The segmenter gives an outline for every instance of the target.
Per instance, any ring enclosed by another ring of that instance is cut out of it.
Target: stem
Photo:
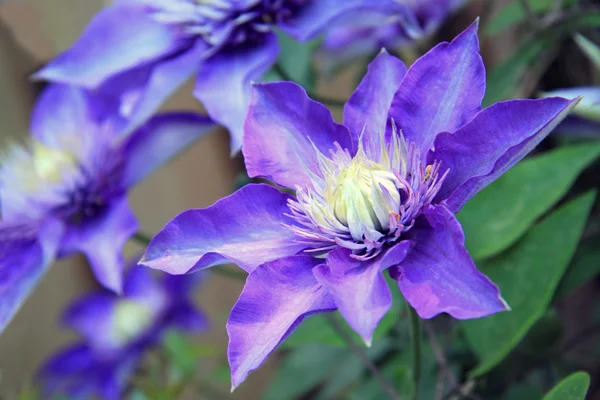
[[[242,281],[246,281],[246,274],[236,271],[221,267],[214,267],[209,270],[214,274]],[[145,246],[148,246],[152,239],[151,240],[150,236],[141,232],[136,232],[132,237],[132,239]]]
[[[410,333],[413,349],[413,363],[414,391],[413,398],[416,399],[418,395],[419,384],[420,380],[421,370],[421,321],[414,308],[409,306],[410,320]]]
[[[321,103],[334,107],[342,107],[345,105],[345,101],[341,100],[328,98],[320,96],[317,94],[305,88],[310,98]],[[295,82],[295,79],[288,74],[279,62],[272,67],[275,71],[284,81],[288,81]]]
[[[377,367],[372,363],[364,349],[355,344],[352,338],[341,324],[337,320],[334,315],[328,314],[327,318],[334,330],[339,334],[361,361],[366,368],[370,371],[375,379],[381,387],[388,395],[392,399],[397,400],[401,400],[400,396],[392,385],[385,378]]]

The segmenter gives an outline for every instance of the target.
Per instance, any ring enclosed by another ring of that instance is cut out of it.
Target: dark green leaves
[[[577,372],[564,379],[549,392],[542,400],[585,400],[586,394],[590,384],[590,376],[585,372]]]
[[[563,197],[580,173],[600,155],[600,144],[585,144],[561,148],[537,157],[524,160],[492,184],[483,190],[467,203],[458,216],[466,235],[466,245],[474,259],[479,260],[496,254],[511,245],[521,237],[538,218]]]
[[[536,321],[544,314],[559,282],[575,251],[589,211],[595,197],[595,193],[589,193],[566,204],[530,230],[518,244],[505,253],[490,261],[480,264],[481,270],[486,274],[500,287],[504,298],[513,310],[477,320],[465,321],[463,325],[468,341],[481,360],[479,364],[471,373],[475,377],[490,370],[502,360],[523,338]]]

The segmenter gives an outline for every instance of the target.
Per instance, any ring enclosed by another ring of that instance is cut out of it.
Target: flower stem
[[[231,278],[242,281],[245,281],[246,277],[244,273],[232,270],[222,267],[214,267],[210,269],[212,273],[226,277]],[[152,240],[150,236],[144,233],[140,232],[136,232],[131,238],[143,246],[148,246],[151,241]]]
[[[323,97],[311,91],[306,88],[304,88],[307,92],[310,98],[323,104],[334,107],[342,107],[345,105],[345,101],[341,100]],[[295,82],[295,79],[288,74],[280,63],[276,63],[273,67],[274,71],[283,79],[281,80]]]
[[[420,380],[421,368],[421,322],[420,318],[416,312],[413,308],[409,306],[410,320],[410,333],[413,349],[413,368],[414,388],[413,399],[416,399],[418,395],[419,384]]]
[[[342,338],[361,361],[366,368],[370,371],[375,379],[381,387],[388,395],[392,400],[402,400],[399,394],[395,389],[386,379],[378,368],[372,363],[364,349],[354,343],[352,338],[344,328],[332,314],[328,314],[327,319],[333,328]]]

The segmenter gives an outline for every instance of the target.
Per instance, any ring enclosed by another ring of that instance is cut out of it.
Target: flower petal
[[[231,195],[220,200],[210,207],[185,211],[174,218],[152,239],[140,264],[174,274],[183,274],[197,270],[232,262],[249,272],[265,262],[287,256],[295,255],[305,247],[295,242],[295,236],[284,224],[294,224],[294,220],[284,214],[289,212],[287,203],[290,196],[281,192],[274,187],[263,184],[249,184]]]
[[[279,27],[286,33],[301,41],[309,40],[317,35],[348,14],[355,16],[360,12],[381,12],[383,17],[392,13],[397,13],[404,10],[404,6],[393,0],[380,0],[376,1],[368,0],[346,0],[342,2],[335,0],[322,0],[318,1],[311,1],[302,6],[293,16],[279,23]]]
[[[329,110],[321,104],[309,98],[302,87],[292,82],[277,82],[254,85],[251,101],[244,127],[245,131],[243,150],[248,174],[252,177],[260,176],[268,178],[280,185],[290,188],[309,185],[311,181],[307,169],[315,174],[320,175],[315,148],[325,155],[329,155],[330,151],[335,149],[336,142],[343,148],[351,150],[353,146],[348,130],[335,122]]]
[[[173,328],[190,333],[196,333],[206,331],[209,326],[209,322],[208,318],[195,308],[193,304],[185,302],[181,302],[170,310],[166,318],[165,324],[172,328]]]
[[[513,100],[495,104],[484,110],[469,123],[454,133],[441,133],[435,140],[435,150],[428,155],[430,161],[436,160],[441,162],[441,170],[450,170],[436,198],[437,201],[446,200],[448,207],[454,212],[458,212],[466,201],[509,169],[528,153],[563,120],[573,107],[577,104],[577,100],[570,101],[562,98],[549,98],[536,100]]]
[[[65,312],[62,319],[64,324],[78,332],[78,334],[84,337],[86,342],[95,348],[101,351],[110,351],[115,349],[120,344],[114,334],[114,325],[115,307],[119,298],[107,292],[101,292],[88,295],[74,302]]]
[[[80,224],[73,224],[69,226],[61,247],[61,253],[67,254],[77,251],[84,252],[97,279],[104,287],[117,293],[122,293],[122,273],[124,265],[122,254],[123,247],[126,242],[138,229],[138,223],[128,204],[127,199],[123,196],[106,205],[100,213],[91,218],[85,218]]]
[[[327,257],[327,264],[322,264],[313,269],[314,276],[332,298],[340,312],[352,328],[362,337],[366,344],[370,346],[375,329],[380,321],[390,308],[392,304],[392,297],[387,283],[382,273],[383,270],[399,263],[403,260],[410,246],[410,242],[402,241],[384,255],[373,260],[364,262],[351,257],[351,252],[346,249],[339,248],[329,253]]]
[[[217,126],[209,118],[193,113],[179,112],[181,113],[166,113],[155,117],[146,123],[130,136],[124,144],[123,150],[126,163],[123,174],[123,187],[128,188],[134,186],[155,170],[169,161],[212,130]]]
[[[71,84],[91,88],[96,88],[107,78],[128,69],[134,68],[169,54],[183,47],[187,43],[180,40],[175,30],[152,19],[145,5],[123,3],[102,10],[92,21],[75,44],[68,50],[57,57],[34,75],[35,78]]]
[[[379,140],[381,133],[385,131],[390,107],[395,94],[406,72],[406,67],[401,60],[382,50],[376,58],[369,64],[367,72],[361,82],[344,107],[344,125],[348,127],[356,150],[359,136],[364,132],[363,141],[367,155],[374,156],[370,159],[379,159],[374,155],[378,155],[381,147]]]
[[[31,130],[34,137],[48,146],[61,149],[65,145],[59,139],[64,141],[65,135],[74,134],[83,131],[98,131],[100,121],[109,110],[100,99],[94,98],[84,89],[74,86],[59,84],[53,84],[46,88],[36,102],[32,115]]]
[[[206,60],[201,64],[195,88],[194,94],[203,104],[211,117],[228,128],[231,136],[231,148],[232,154],[237,153],[242,146],[243,124],[250,100],[251,82],[260,78],[276,60],[280,50],[275,34],[268,34],[260,44],[227,50],[223,50]]]
[[[59,221],[49,220],[43,224],[41,228],[22,225],[11,225],[3,224],[0,228],[0,332],[2,332],[28,296],[41,279],[53,261],[64,230],[63,226]]]
[[[471,257],[464,246],[464,234],[460,225],[452,213],[445,206],[430,206],[424,210],[424,217],[416,226],[407,233],[407,239],[413,241],[413,248],[399,266],[391,270],[392,277],[397,280],[401,291],[408,302],[417,312],[421,318],[428,319],[440,313],[445,312],[458,319],[476,318],[507,310],[508,306],[501,297],[498,287],[484,275],[478,271]]]
[[[477,35],[478,20],[450,43],[441,43],[420,58],[410,67],[395,96],[390,109],[390,115],[401,130],[407,142],[415,142],[423,155],[432,147],[436,135],[441,132],[453,132],[472,119],[481,108],[481,104],[485,91],[485,68],[479,52],[479,43]]]
[[[98,89],[101,93],[106,93],[117,99],[120,104],[120,113],[126,121],[120,132],[126,134],[137,128],[151,117],[167,99],[189,79],[198,69],[201,63],[202,55],[207,46],[201,41],[197,41],[193,46],[176,55],[152,64],[128,70],[109,79]]]
[[[303,319],[312,314],[336,309],[334,303],[313,276],[312,268],[323,261],[313,257],[303,255],[283,258],[261,265],[249,275],[242,293],[231,311],[227,325],[227,330],[229,337],[228,357],[232,375],[232,388],[237,387],[245,380],[248,374],[259,367],[269,355],[295,328]]]

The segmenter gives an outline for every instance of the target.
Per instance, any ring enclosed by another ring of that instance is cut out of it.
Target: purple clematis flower
[[[70,399],[88,399],[97,396],[108,400],[121,398],[130,377],[140,363],[145,352],[158,344],[163,334],[172,329],[188,332],[205,331],[208,325],[206,318],[196,310],[189,297],[199,282],[201,274],[197,274],[191,279],[163,274],[159,280],[152,276],[152,270],[139,266],[132,266],[127,273],[122,297],[106,290],[89,295],[76,301],[66,312],[63,319],[65,324],[83,336],[83,341],[68,347],[52,357],[41,369],[40,375],[44,388],[48,394],[68,394]]]
[[[423,319],[445,312],[459,319],[477,318],[508,309],[496,285],[478,271],[464,244],[463,230],[454,215],[474,195],[529,153],[578,102],[559,98],[505,101],[481,110],[485,87],[485,75],[475,23],[450,43],[441,43],[415,62],[408,72],[403,63],[383,50],[370,64],[367,74],[344,107],[344,125],[337,124],[326,107],[310,99],[301,87],[289,81],[255,85],[246,122],[243,151],[249,175],[268,178],[279,186],[296,190],[292,196],[266,184],[250,184],[207,208],[189,210],[172,219],[152,241],[140,263],[174,274],[181,274],[233,261],[249,273],[245,287],[226,324],[230,339],[228,352],[233,386],[237,386],[286,338],[303,319],[314,313],[339,310],[350,326],[369,343],[378,323],[391,306],[392,298],[382,272],[388,268],[407,301]]]
[[[129,114],[129,129],[146,119],[165,99],[194,74],[198,76],[194,94],[204,105],[211,117],[228,128],[231,133],[231,148],[233,153],[238,152],[242,144],[242,127],[250,96],[250,82],[259,79],[275,62],[280,49],[273,29],[277,27],[299,40],[307,40],[347,13],[366,9],[386,12],[400,8],[394,0],[204,0],[119,0],[112,6],[99,13],[72,48],[58,57],[35,75],[38,78],[77,85],[102,91],[118,91],[126,99],[123,111]]]
[[[116,292],[122,289],[122,246],[138,229],[137,221],[127,202],[127,191],[158,167],[169,160],[216,126],[206,117],[190,113],[167,113],[153,118],[125,138],[117,128],[122,123],[110,117],[112,104],[81,89],[57,84],[43,93],[34,110],[32,122],[33,135],[27,147],[15,146],[9,150],[0,169],[0,188],[2,219],[0,226],[0,332],[1,331],[55,256],[63,256],[80,251],[86,255],[97,279],[103,286]]]
[[[396,0],[401,7],[396,14],[391,14],[382,20],[380,15],[373,13],[364,15],[360,18],[328,30],[327,34],[319,52],[319,57],[324,63],[326,69],[334,69],[341,66],[348,65],[349,61],[362,56],[370,56],[382,48],[393,49],[399,49],[419,41],[435,32],[449,15],[463,4],[466,0]]]
[[[578,105],[574,108],[572,114],[559,124],[555,130],[555,134],[574,139],[600,139],[600,87],[596,86],[587,86],[585,87],[574,87],[554,90],[542,93],[540,97],[548,97],[559,96],[569,99],[582,98]]]

